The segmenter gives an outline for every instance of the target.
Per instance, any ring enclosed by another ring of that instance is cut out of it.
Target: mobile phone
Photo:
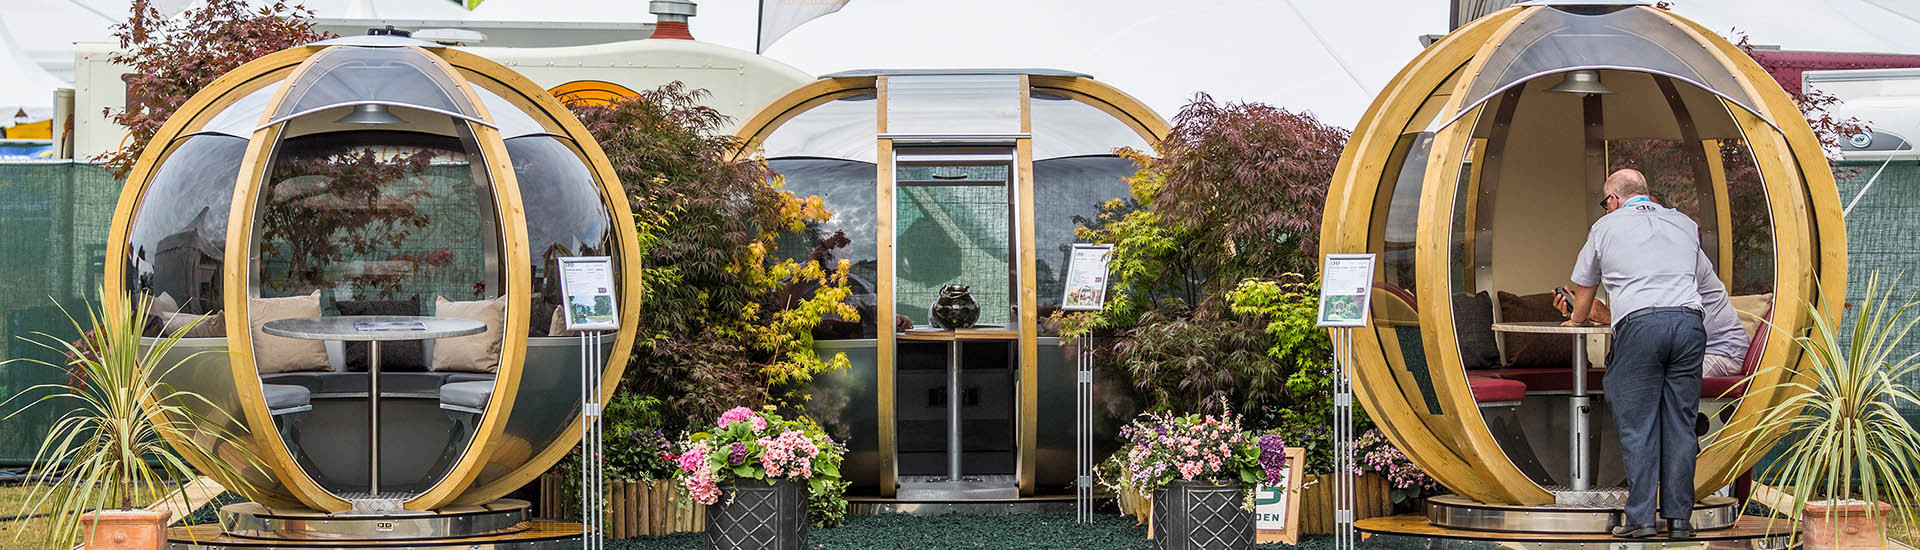
[[[1574,296],[1564,287],[1555,287],[1554,294],[1564,298],[1563,306],[1561,308],[1562,313],[1570,318],[1573,312]]]

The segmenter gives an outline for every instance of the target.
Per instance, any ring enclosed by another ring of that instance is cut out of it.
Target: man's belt
[[[1682,312],[1689,313],[1697,316],[1701,315],[1700,310],[1688,307],[1680,306],[1658,306],[1639,309],[1633,312],[1614,324],[1617,326],[1642,316],[1655,313]]]

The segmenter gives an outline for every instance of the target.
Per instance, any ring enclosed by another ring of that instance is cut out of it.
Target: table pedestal
[[[1592,465],[1590,443],[1590,398],[1587,392],[1587,380],[1588,360],[1585,334],[1575,334],[1573,369],[1572,394],[1570,398],[1571,425],[1570,466],[1571,472],[1569,484],[1574,491],[1590,490],[1592,483]]]

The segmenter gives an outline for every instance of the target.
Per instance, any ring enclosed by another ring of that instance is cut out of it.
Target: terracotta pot
[[[165,530],[171,519],[171,512],[166,510],[155,511],[137,510],[101,510],[82,514],[80,526],[87,550],[165,550],[167,542]]]
[[[1869,503],[1856,501],[1834,504],[1827,501],[1807,502],[1802,512],[1804,536],[1807,546],[1812,549],[1882,549],[1886,531],[1885,521],[1892,508],[1890,504],[1879,502]],[[1878,508],[1877,517],[1869,515],[1869,505]]]

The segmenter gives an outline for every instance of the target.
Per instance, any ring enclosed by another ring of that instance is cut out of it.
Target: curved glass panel
[[[533,336],[558,336],[564,325],[555,320],[555,311],[561,303],[558,258],[572,256],[611,256],[615,254],[610,216],[588,167],[567,143],[550,136],[528,136],[505,141],[522,195],[528,228],[534,288],[529,334]]]
[[[416,106],[479,118],[478,114],[452,77],[419,51],[407,48],[341,46],[327,49],[308,62],[312,65],[300,76],[273,115],[277,118],[318,108],[354,102],[383,101]]]
[[[534,134],[550,132],[525,111],[485,86],[473,86],[474,90],[485,106],[489,115],[504,140]]]
[[[848,96],[824,103],[807,110],[784,122],[763,139],[761,144],[768,159],[803,157],[833,158],[875,163],[875,143],[877,128],[876,96],[869,92],[863,94]]]
[[[1021,132],[1020,108],[1021,77],[1011,74],[951,74],[897,75],[887,76],[888,133],[898,134],[951,135],[986,134],[1012,134]]]
[[[285,299],[248,304],[252,321],[314,315],[437,315],[484,319],[492,305],[484,302],[505,293],[499,270],[500,239],[493,190],[474,138],[458,123],[455,136],[403,131],[365,130],[314,134],[281,140],[266,171],[256,221],[255,296]],[[424,371],[466,371],[485,381],[498,366],[498,342],[474,351],[475,342],[440,339],[427,343],[404,341],[382,343],[379,356],[379,492],[420,492],[441,479],[468,444],[480,415],[443,408],[454,397],[441,386],[454,381]],[[280,339],[265,349],[255,333],[255,366],[269,384],[306,386],[313,408],[285,438],[291,452],[314,480],[333,493],[350,499],[370,489],[368,430],[369,376],[355,372],[369,370],[373,357],[361,342],[346,342],[325,352],[324,364],[300,348],[303,340]],[[485,406],[485,398],[464,405],[468,411]],[[317,304],[301,299],[317,293]]]
[[[1489,99],[1493,94],[1518,83],[1548,74],[1583,68],[1613,68],[1661,73],[1690,81],[1733,101],[1749,111],[1758,112],[1736,78],[1708,49],[1671,21],[1644,7],[1550,6],[1535,9],[1492,52],[1467,93],[1469,101],[1461,112]]]
[[[1064,157],[1094,155],[1110,155],[1119,147],[1130,147],[1137,151],[1151,152],[1150,145],[1130,126],[1102,110],[1069,96],[1037,91],[1032,93],[1030,103],[1034,158],[1040,160]]]
[[[219,133],[244,138],[250,136],[258,126],[267,105],[279,88],[278,84],[265,86],[245,96],[222,110],[213,118],[207,122],[201,131]]]
[[[129,229],[127,284],[130,295],[167,296],[181,312],[199,315],[223,310],[222,272],[229,210],[238,173],[248,142],[244,139],[221,135],[199,134],[181,138],[172,152],[165,156],[147,185]]]
[[[818,105],[786,121],[763,140],[770,168],[784,180],[784,189],[800,197],[819,196],[832,217],[828,221],[807,227],[803,233],[782,236],[777,252],[785,258],[821,257],[834,264],[843,259],[852,263],[849,300],[861,316],[857,323],[829,318],[816,329],[816,337],[823,339],[876,338],[877,293],[877,223],[876,194],[877,176],[875,131],[877,127],[875,97],[869,93],[844,97]],[[837,236],[847,240],[843,246],[831,247],[838,242]]]

